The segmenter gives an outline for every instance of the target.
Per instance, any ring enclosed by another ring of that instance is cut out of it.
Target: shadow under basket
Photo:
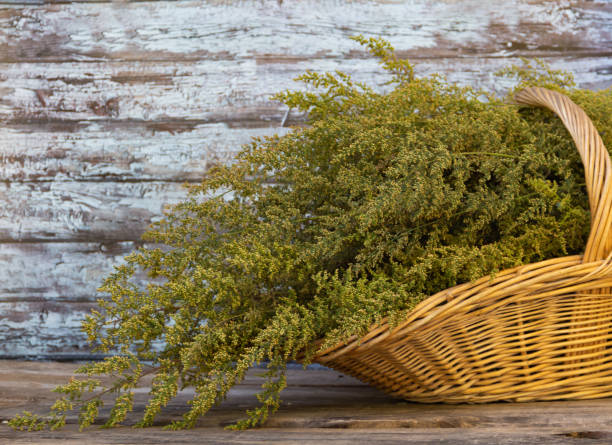
[[[355,337],[317,354],[313,361],[358,378],[396,397],[422,402],[471,403],[502,401],[523,401],[594,398],[612,396],[612,237],[610,231],[612,223],[612,164],[599,134],[584,111],[563,94],[536,87],[523,90],[515,96],[519,104],[547,107],[558,115],[572,136],[583,161],[591,215],[591,230],[584,254],[552,259],[511,269],[442,291],[421,302],[402,323],[392,328],[384,321],[360,338]]]

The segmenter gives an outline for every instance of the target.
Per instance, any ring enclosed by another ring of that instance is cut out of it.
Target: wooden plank
[[[280,105],[269,100],[272,94],[292,84],[292,78],[296,71],[283,72],[273,69],[258,71],[255,59],[241,62],[204,60],[204,61],[179,64],[173,62],[91,63],[76,62],[56,64],[35,63],[1,64],[0,69],[2,75],[0,90],[3,94],[0,104],[0,119],[34,119],[38,118],[80,120],[134,119],[147,121],[177,119],[191,119],[213,122],[271,118],[279,122],[282,116]]]
[[[585,443],[596,445],[608,445],[612,439],[612,433],[607,429],[597,431],[573,432],[561,429],[530,429],[526,428],[519,430],[510,427],[473,430],[469,428],[463,429],[395,429],[367,431],[359,430],[311,429],[307,430],[279,429],[257,429],[245,432],[203,429],[199,428],[178,432],[165,430],[160,427],[143,430],[124,427],[110,430],[92,430],[85,433],[80,432],[77,427],[72,425],[59,432],[49,432],[21,433],[12,431],[6,426],[0,427],[0,438],[4,438],[16,445],[56,445],[60,438],[62,445],[136,445],[145,443],[152,445],[173,445],[179,443],[206,443],[212,445],[265,444],[278,443],[291,445],[338,444],[346,445],[374,443],[388,445],[418,444],[423,445],[480,445],[485,444],[508,445],[574,445]]]
[[[214,123],[224,122],[235,126],[279,126],[286,109],[280,104],[270,100],[271,95],[282,90],[305,88],[292,80],[307,70],[323,72],[339,70],[349,73],[357,80],[374,86],[383,84],[389,79],[375,59],[312,59],[303,61],[259,65],[256,61],[145,62],[82,63],[78,62],[50,64],[42,63],[0,64],[0,121],[40,125],[45,122],[94,120],[161,121],[187,120]],[[509,84],[496,80],[492,74],[501,68],[521,62],[515,57],[484,58],[471,56],[459,58],[432,58],[418,59],[416,67],[418,74],[444,73],[451,81],[479,86],[498,92]],[[553,67],[573,72],[583,87],[606,87],[612,84],[612,67],[609,55],[596,57],[557,57],[550,60]]]
[[[180,418],[194,394],[192,388],[183,389],[159,415],[155,427],[143,429],[130,427],[142,416],[150,387],[151,377],[146,377],[141,387],[134,390],[134,412],[129,414],[124,427],[101,429],[97,425],[80,432],[76,428],[76,413],[68,415],[66,427],[58,431],[27,433],[14,432],[5,424],[0,424],[0,441],[13,444],[150,444],[204,443],[211,444],[268,444],[272,443],[295,444],[488,444],[609,444],[612,439],[612,399],[526,403],[506,403],[466,405],[419,404],[393,399],[372,388],[332,370],[310,370],[290,369],[287,374],[287,388],[283,391],[281,406],[264,427],[245,431],[227,431],[222,427],[244,416],[244,411],[257,403],[254,394],[261,390],[260,370],[255,369],[248,373],[246,379],[231,390],[226,400],[199,419],[194,429],[181,431],[162,430],[161,426]],[[51,389],[68,381],[77,365],[51,362],[0,361],[0,420],[4,421],[23,409],[44,415],[57,396]],[[111,405],[111,397],[105,397],[100,417],[107,418]]]
[[[79,303],[90,303],[103,296],[96,291],[106,276],[113,271],[113,266],[122,263],[123,257],[137,248],[142,243],[128,242],[100,243],[59,243],[48,242],[44,243],[0,243],[0,303],[41,303],[41,308],[45,302],[60,304]]]
[[[171,182],[200,181],[212,165],[229,163],[243,144],[249,143],[252,137],[286,133],[288,129],[279,127],[257,128],[232,128],[225,124],[207,124],[199,121],[183,120],[146,122],[113,120],[97,122],[80,121],[76,122],[59,121],[35,124],[15,124],[5,127],[0,133],[0,181],[19,182],[62,181],[70,180],[85,181],[167,181]]]
[[[186,190],[181,183],[155,182],[138,182],[134,183],[56,181],[33,183],[10,183],[0,182],[0,201],[3,205],[0,209],[0,242],[27,241],[117,241],[138,240],[149,224],[159,218],[165,206],[182,201],[186,195]]]
[[[113,270],[113,267],[122,263],[124,256],[136,249],[142,243],[126,242],[110,243],[0,243],[0,339],[0,357],[51,357],[84,356],[92,355],[85,336],[80,330],[81,319],[96,305],[96,300],[106,296],[96,290]]]
[[[267,0],[246,5],[239,1],[218,2],[205,1],[87,4],[46,5],[33,8],[7,6],[0,11],[0,54],[3,61],[38,61],[119,59],[124,60],[228,59],[263,57],[274,60],[285,57],[297,60],[323,55],[335,58],[354,54],[356,47],[347,37],[355,34],[384,35],[401,50],[419,54],[427,48],[446,54],[480,54],[507,55],[513,52],[532,55],[564,52],[577,54],[609,52],[611,44],[609,26],[612,7],[609,3],[538,1],[463,2],[432,0],[389,2],[338,1],[323,7],[315,0]]]
[[[42,355],[47,356],[73,354],[87,355],[91,354],[91,350],[87,345],[86,335],[80,331],[81,322],[89,311],[96,306],[95,303],[71,303],[48,301],[42,302],[0,302],[0,336],[3,340],[0,344],[0,357],[34,357]]]

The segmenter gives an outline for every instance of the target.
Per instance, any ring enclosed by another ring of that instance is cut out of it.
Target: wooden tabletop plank
[[[183,431],[164,431],[160,426],[179,418],[186,408],[186,402],[194,395],[192,389],[183,390],[161,413],[155,427],[144,429],[129,428],[142,415],[149,387],[148,379],[135,393],[134,412],[129,415],[124,427],[102,430],[95,425],[80,433],[76,429],[76,415],[69,416],[67,427],[61,431],[29,433],[15,432],[0,422],[0,441],[14,444],[166,444],[189,443],[235,444],[256,443],[310,444],[401,443],[436,444],[609,444],[612,440],[612,399],[525,403],[504,403],[469,405],[417,404],[391,398],[372,388],[332,370],[309,370],[291,369],[288,373],[288,387],[282,392],[282,404],[278,413],[271,417],[265,427],[246,431],[227,431],[222,427],[244,416],[244,411],[256,403],[254,395],[260,388],[261,380],[255,376],[261,370],[253,370],[242,383],[231,390],[228,399],[200,419],[194,429]],[[0,361],[0,421],[24,409],[43,415],[57,394],[49,392],[55,385],[65,383],[77,365],[50,362],[44,363],[12,361]],[[102,409],[102,417],[108,416],[109,407],[108,402]]]

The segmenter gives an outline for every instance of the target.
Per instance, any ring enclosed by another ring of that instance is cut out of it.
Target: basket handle
[[[607,258],[612,250],[612,240],[609,235],[612,222],[612,190],[610,184],[612,180],[612,164],[608,153],[599,134],[590,119],[582,109],[563,94],[539,87],[529,87],[517,93],[515,99],[517,103],[544,107],[549,109],[559,116],[575,142],[585,168],[585,177],[591,215],[591,230],[584,254],[583,261],[588,262]]]

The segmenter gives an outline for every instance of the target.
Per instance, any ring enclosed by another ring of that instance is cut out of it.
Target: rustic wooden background
[[[281,89],[300,87],[291,80],[307,69],[322,71],[340,69],[360,80],[380,85],[386,79],[377,65],[348,35],[386,36],[402,56],[415,60],[419,74],[441,72],[457,82],[502,89],[509,85],[495,83],[493,72],[524,57],[542,57],[554,67],[573,71],[580,86],[597,89],[612,86],[612,2],[583,1],[456,0],[368,1],[330,0],[163,1],[139,2],[1,0],[0,9],[0,358],[35,356],[55,358],[83,356],[89,353],[79,327],[81,318],[92,306],[100,280],[138,243],[141,234],[166,206],[185,196],[181,183],[199,180],[211,164],[228,161],[253,136],[286,132],[281,123],[287,109],[268,98]],[[297,120],[290,115],[287,125]]]

